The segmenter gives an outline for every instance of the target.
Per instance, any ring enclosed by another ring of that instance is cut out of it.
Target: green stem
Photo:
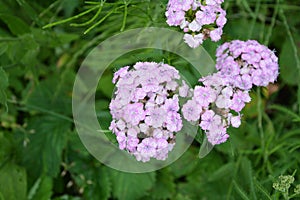
[[[124,14],[122,26],[120,30],[121,32],[124,31],[126,24],[127,16],[128,12],[127,14],[128,10],[128,4],[125,0],[124,3]]]
[[[85,31],[84,34],[86,34],[96,27],[100,24],[114,12],[120,8],[124,7],[125,6],[121,6],[115,9],[113,9],[109,12],[100,20]]]
[[[80,24],[74,23],[70,24],[70,26],[78,27],[85,26],[93,22],[100,14],[104,5],[105,1],[106,0],[102,1],[101,2],[99,8],[97,12],[93,17],[94,18],[92,18],[86,22]]]
[[[48,24],[42,27],[44,29],[48,28],[61,24],[71,21],[75,19],[77,19],[91,12],[97,8],[99,7],[97,6],[94,7],[83,12],[79,14],[69,18],[55,22]]]
[[[279,6],[280,5],[279,2],[281,0],[276,0],[276,4],[274,12],[272,18],[270,26],[267,33],[266,38],[264,42],[265,45],[268,45],[269,43],[270,38],[272,34],[273,30],[276,20],[278,14]]]
[[[261,140],[261,146],[263,154],[263,159],[265,164],[267,160],[267,156],[268,156],[266,152],[265,145],[265,135],[262,124],[262,109],[261,111],[262,104],[261,93],[261,89],[259,88],[257,88],[257,97],[258,99],[257,104],[258,120],[258,129],[260,134]]]
[[[285,26],[287,33],[288,36],[290,40],[292,46],[293,54],[294,52],[294,57],[296,62],[296,66],[298,71],[298,76],[300,77],[300,60],[299,60],[297,47],[294,40],[289,26],[283,10],[284,9],[280,8],[279,13],[281,18],[282,18],[284,26]],[[298,111],[300,115],[300,79],[299,77],[298,80],[298,90],[297,94],[298,102]]]
[[[253,33],[254,27],[256,23],[258,16],[260,8],[261,2],[261,0],[258,0],[256,3],[255,11],[253,20],[252,21],[252,22],[249,33],[248,38],[251,38]]]

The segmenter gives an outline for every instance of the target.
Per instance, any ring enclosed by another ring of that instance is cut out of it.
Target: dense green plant
[[[195,142],[183,156],[171,165],[158,171],[144,174],[132,174],[119,172],[103,165],[88,153],[77,135],[72,118],[72,88],[76,72],[85,56],[100,42],[113,35],[132,28],[152,26],[170,28],[166,25],[164,15],[167,1],[147,0],[86,1],[76,0],[48,0],[44,1],[32,0],[0,0],[0,150],[0,199],[10,200],[19,199],[148,199],[268,199],[299,198],[299,170],[293,175],[294,170],[300,169],[300,33],[299,2],[291,0],[225,0],[224,6],[228,14],[228,22],[225,27],[223,41],[235,39],[254,39],[275,49],[280,61],[280,76],[276,84],[251,92],[252,100],[243,113],[245,120],[239,129],[230,129],[230,141],[215,148],[212,152],[202,159],[198,158],[199,143]],[[196,83],[198,76],[186,61],[171,53],[153,49],[143,49],[119,58],[105,72],[99,84],[107,86],[97,88],[96,99],[98,121],[107,128],[111,119],[107,108],[114,88],[111,82],[113,71],[117,68],[139,61],[163,61],[174,66],[178,65],[183,66],[180,71],[192,84]],[[295,180],[288,196],[281,186],[283,174],[292,174]],[[203,45],[213,57],[218,44],[206,40]]]

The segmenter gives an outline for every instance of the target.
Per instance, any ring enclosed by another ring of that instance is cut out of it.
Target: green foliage
[[[235,39],[255,39],[274,50],[279,59],[281,73],[276,83],[251,93],[252,100],[244,111],[242,126],[238,129],[230,129],[230,138],[228,142],[213,148],[210,153],[210,147],[202,148],[199,155],[199,145],[203,140],[203,134],[199,132],[191,146],[177,161],[159,171],[142,174],[130,174],[116,171],[105,166],[91,156],[81,142],[75,130],[72,115],[72,89],[77,71],[90,50],[109,37],[133,28],[154,26],[179,30],[174,27],[168,27],[164,17],[167,1],[149,0],[118,0],[110,1],[48,0],[44,1],[32,0],[1,0],[0,6],[0,199],[11,200],[18,199],[42,200],[46,199],[65,200],[94,199],[174,199],[178,200],[221,199],[231,200],[240,199],[299,199],[299,173],[292,173],[300,167],[300,125],[300,47],[299,43],[300,33],[299,3],[292,0],[254,0],[224,1],[224,7],[227,11],[228,21],[224,30],[224,35],[219,43],[205,42],[203,46],[214,57],[216,47],[223,42]],[[108,108],[114,86],[111,82],[114,71],[122,66],[131,65],[138,61],[150,61],[163,62],[176,66],[180,72],[194,86],[200,76],[187,61],[169,52],[155,49],[140,49],[124,55],[114,61],[104,73],[98,84],[95,99],[95,108],[99,123],[103,128],[108,128],[111,118]],[[282,174],[292,174],[296,181],[282,192],[282,187],[287,185],[281,177]],[[108,137],[115,142],[115,136],[106,131]]]
[[[114,197],[118,199],[138,199],[146,195],[147,195],[147,191],[151,189],[154,185],[155,181],[155,174],[154,172],[142,174],[133,174],[121,172],[114,170],[110,170],[109,172],[112,182],[112,192]]]
[[[24,168],[10,162],[5,162],[7,163],[2,163],[0,170],[0,175],[1,173],[0,180],[0,193],[3,199],[9,199],[13,200],[26,199],[26,191],[27,187],[26,176],[26,172]]]
[[[36,181],[32,187],[31,188],[27,197],[28,197],[29,200],[49,199],[51,197],[52,193],[52,181],[51,177],[45,176],[40,176]]]
[[[7,89],[8,85],[8,78],[4,70],[2,69],[4,68],[0,68],[0,103],[5,106],[7,107],[7,98],[5,90]]]

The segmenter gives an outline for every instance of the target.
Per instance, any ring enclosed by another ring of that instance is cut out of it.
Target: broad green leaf
[[[8,77],[3,69],[0,66],[0,104],[4,105],[7,109],[7,98],[5,90],[7,89],[9,83],[8,82]]]
[[[190,150],[188,150],[176,161],[172,164],[170,166],[171,171],[175,176],[175,178],[179,178],[180,177],[185,176],[195,169],[196,168],[199,161],[199,158],[197,157],[197,153]]]
[[[0,167],[5,164],[5,163],[11,155],[10,155],[12,148],[11,142],[6,138],[2,132],[0,132]]]
[[[32,32],[31,33],[38,44],[39,44],[44,47],[60,47],[73,41],[78,39],[79,37],[79,35],[77,34],[61,32],[52,32],[34,28],[32,28]]]
[[[151,194],[152,198],[157,199],[172,199],[172,198],[176,192],[176,186],[174,182],[174,176],[170,173],[168,169],[164,169],[157,172],[157,176],[156,182],[154,186],[151,191]]]
[[[26,177],[26,172],[24,168],[17,165],[11,162],[9,162],[0,168],[0,192],[2,195],[4,199],[11,200],[21,200],[26,199],[27,184]]]
[[[272,200],[272,199],[269,193],[258,181],[254,179],[254,183],[258,191],[264,195],[265,199]]]
[[[26,147],[24,147],[22,151],[23,155],[23,160],[24,164],[29,171],[29,175],[31,175],[31,178],[36,178],[44,173],[54,178],[59,172],[62,159],[62,152],[66,144],[67,135],[69,131],[70,125],[68,121],[51,116],[33,117],[28,123],[28,130],[34,131],[34,134],[29,135],[29,142]],[[29,170],[34,169],[36,170]]]
[[[218,169],[218,170],[211,174],[211,175],[208,180],[209,181],[216,181],[221,178],[226,177],[231,177],[233,176],[233,172],[235,167],[235,164],[232,162],[228,162],[230,163],[225,164]]]
[[[84,195],[85,199],[91,199],[104,200],[109,199],[111,191],[111,181],[108,173],[105,167],[101,167],[99,170],[99,168],[95,168],[92,170],[89,171],[92,173],[88,173],[89,175],[90,176],[86,177],[90,182],[87,186],[84,191]]]
[[[52,180],[50,177],[46,176],[41,176],[43,177],[39,177],[31,188],[28,195],[28,200],[37,200],[50,199],[50,198],[52,194],[52,184],[53,186]]]
[[[51,113],[62,119],[69,118],[65,115],[71,115],[71,101],[72,81],[68,80],[60,84],[60,79],[54,78],[54,77],[40,83],[34,90],[30,95],[25,103],[28,108],[34,110],[38,111]]]
[[[246,192],[234,181],[233,180],[233,184],[238,194],[240,195],[241,199],[246,200],[250,200],[248,193],[247,195]]]
[[[241,162],[241,169],[242,173],[240,177],[242,180],[247,186],[247,191],[249,191],[251,195],[251,199],[255,200],[257,199],[255,190],[254,185],[253,178],[251,161],[248,158],[244,157]]]
[[[30,32],[30,27],[21,19],[15,16],[6,14],[0,14],[0,18],[9,28],[12,33],[17,36],[20,35],[22,35],[26,33]]]
[[[113,184],[112,185],[113,189],[112,192],[114,197],[118,199],[132,199],[130,200],[139,199],[146,195],[148,190],[153,187],[155,180],[155,173],[153,172],[141,174],[132,174],[118,171],[111,169],[110,171],[109,169],[110,176]]]
[[[6,43],[0,43],[0,56],[5,53],[8,47],[8,44]]]
[[[288,84],[295,85],[297,85],[299,78],[299,73],[297,67],[296,58],[295,60],[294,52],[292,46],[292,44],[289,38],[287,38],[284,43],[279,57],[280,71],[280,75],[284,82]],[[296,43],[299,43],[300,41],[300,37],[296,37],[298,38],[295,38]],[[298,59],[300,59],[300,49],[298,46]]]

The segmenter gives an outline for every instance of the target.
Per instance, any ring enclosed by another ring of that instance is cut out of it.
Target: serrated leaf
[[[15,200],[27,199],[26,198],[26,192],[27,188],[26,173],[25,169],[19,166],[14,164],[15,163],[7,162],[0,170],[0,192],[2,195],[4,199]]]
[[[91,185],[88,185],[84,191],[84,197],[87,199],[93,199],[104,200],[109,199],[111,191],[111,182],[107,171],[105,167],[101,167],[100,169],[97,168],[93,170],[92,171],[87,178],[91,181],[92,181]]]
[[[291,41],[289,38],[287,38],[283,45],[279,58],[280,70],[280,75],[281,77],[285,83],[293,85],[297,85],[299,78],[299,73],[297,67],[296,68],[297,64],[294,54]],[[298,48],[298,59],[300,59],[300,48]],[[295,38],[296,43],[300,42],[300,38]]]
[[[255,185],[259,192],[263,194],[264,194],[265,198],[269,199],[267,200],[272,200],[272,199],[268,191],[256,180],[254,180]]]
[[[230,177],[234,174],[231,174],[234,172],[235,164],[232,162],[225,164],[222,166],[216,171],[210,175],[208,181],[215,181],[222,178],[226,176],[226,177]]]
[[[28,130],[35,132],[29,136],[29,142],[26,147],[24,147],[22,151],[23,155],[23,162],[29,171],[31,178],[36,178],[44,173],[54,178],[59,172],[62,159],[62,152],[66,144],[67,133],[68,133],[70,126],[70,122],[51,116],[44,116],[40,117],[32,118],[28,123]],[[36,170],[29,170],[34,169]]]
[[[12,15],[4,14],[0,14],[0,18],[9,28],[12,33],[17,36],[22,35],[26,33],[30,32],[30,28],[24,21],[17,17]]]
[[[1,67],[0,70],[0,103],[6,107],[7,109],[7,98],[5,90],[7,89],[8,85],[8,77],[5,72]]]
[[[199,161],[199,160],[195,154],[196,153],[191,152],[191,150],[190,150],[188,151],[187,151],[176,161],[172,164],[170,166],[171,172],[174,174],[175,178],[180,178],[178,177],[184,176],[188,174],[196,168]]]
[[[9,140],[5,137],[4,138],[4,134],[0,132],[0,169],[3,164],[4,166],[4,164],[9,157],[11,152],[12,146]]]
[[[176,191],[176,186],[174,182],[174,177],[167,169],[163,169],[165,170],[158,171],[157,176],[155,177],[157,177],[155,185],[151,191],[151,194],[152,198],[157,199],[172,199]]]
[[[234,181],[233,180],[233,184],[236,190],[242,199],[246,200],[250,200],[248,196],[250,195],[246,194],[246,192]]]
[[[8,47],[8,44],[6,43],[0,43],[0,57],[3,53],[4,54]]]
[[[118,171],[114,170],[109,170],[109,173],[113,184],[113,188],[112,192],[114,197],[118,199],[132,199],[130,200],[138,199],[146,195],[147,191],[151,188],[153,187],[155,180],[155,173],[153,172],[141,174],[132,174]]]
[[[70,82],[66,82],[65,81],[63,85],[57,85],[58,81],[57,78],[52,77],[54,78],[41,82],[40,83],[30,95],[26,101],[25,103],[28,108],[31,109],[40,111],[45,110],[53,112],[56,112],[57,114],[62,113],[65,115],[71,114],[71,95],[68,94],[71,93],[72,88],[67,84],[71,84],[71,80]],[[64,118],[66,117],[62,116],[60,117]]]
[[[38,178],[30,190],[28,196],[28,200],[35,200],[50,199],[50,198],[52,194],[52,180],[51,178],[47,176],[43,176],[43,177]]]
[[[251,199],[255,200],[257,199],[254,187],[252,171],[252,168],[250,160],[248,158],[244,157],[241,162],[241,168],[243,175],[240,177],[243,177],[243,180],[249,188],[250,189],[248,189],[251,195]]]

